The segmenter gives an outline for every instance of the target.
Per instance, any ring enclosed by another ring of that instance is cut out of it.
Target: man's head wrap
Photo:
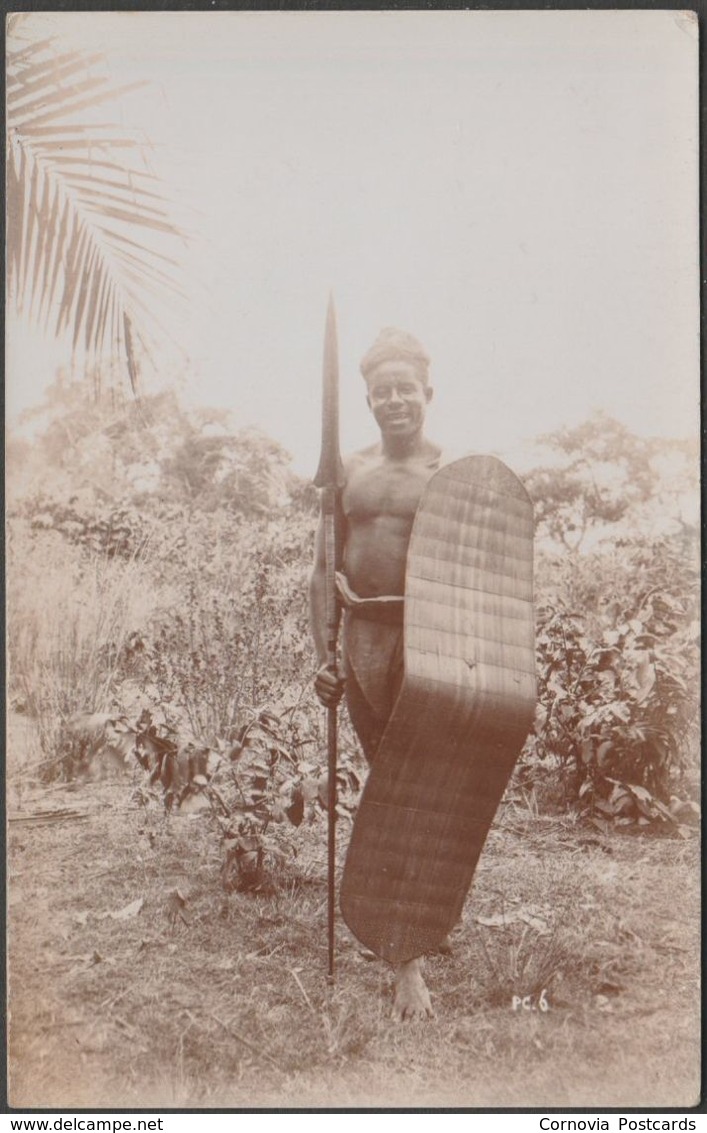
[[[402,360],[415,365],[419,379],[427,384],[430,359],[421,343],[409,333],[393,327],[385,327],[379,334],[373,345],[364,356],[360,365],[361,372],[367,381],[371,374],[381,363],[393,360]]]

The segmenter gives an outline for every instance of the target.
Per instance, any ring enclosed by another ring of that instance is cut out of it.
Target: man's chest
[[[377,460],[353,470],[343,494],[343,508],[348,520],[362,521],[388,515],[412,520],[425,487],[438,465],[427,460],[396,462]]]

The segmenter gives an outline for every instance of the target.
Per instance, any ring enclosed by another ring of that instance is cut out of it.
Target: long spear
[[[327,312],[323,356],[322,443],[320,460],[314,483],[321,491],[321,508],[325,553],[325,598],[327,641],[327,664],[332,671],[336,670],[338,623],[335,576],[341,532],[337,530],[339,516],[337,493],[343,483],[343,471],[339,450],[338,387],[339,381],[336,318],[333,297],[330,294]],[[335,705],[327,708],[328,790],[328,975],[333,978],[334,970],[335,876],[335,848],[337,749],[337,709]]]

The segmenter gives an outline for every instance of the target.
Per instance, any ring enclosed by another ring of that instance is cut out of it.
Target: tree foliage
[[[656,519],[672,521],[673,527],[687,526],[681,514],[683,498],[691,489],[696,497],[698,462],[696,447],[687,442],[637,437],[626,426],[599,411],[578,426],[562,428],[538,438],[538,443],[546,448],[552,460],[531,470],[524,479],[533,500],[537,530],[569,551],[578,551],[590,534],[633,531],[650,526]]]
[[[183,415],[181,435],[171,453],[164,458],[161,467],[161,490],[170,498],[181,499],[207,513],[221,507],[244,514],[264,514],[287,494],[289,456],[280,445],[255,428],[242,429],[234,433],[229,430],[226,412],[202,411],[196,415]]]
[[[204,514],[222,510],[238,515],[266,515],[295,495],[311,507],[308,492],[289,468],[289,454],[276,442],[255,428],[234,429],[227,410],[212,408],[187,409],[172,390],[144,396],[137,400],[111,388],[100,391],[96,396],[89,380],[70,380],[61,372],[46,392],[44,403],[24,415],[24,424],[39,426],[33,447],[14,444],[9,487],[10,499],[25,498],[22,506],[47,526],[57,526],[92,545],[101,532],[130,523],[139,544],[149,530],[149,515],[174,506]],[[133,553],[137,542],[126,543],[125,553]]]

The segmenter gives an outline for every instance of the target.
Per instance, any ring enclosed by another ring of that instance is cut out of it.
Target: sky
[[[322,344],[328,295],[334,293],[339,325],[342,448],[347,452],[375,439],[358,362],[383,326],[395,325],[415,333],[431,355],[435,394],[428,417],[429,434],[450,452],[494,452],[521,470],[531,438],[604,409],[641,435],[693,437],[698,431],[699,361],[697,26],[688,12],[578,11],[44,13],[28,15],[30,35],[54,34],[69,48],[99,49],[116,82],[149,81],[123,98],[116,114],[123,124],[140,128],[153,145],[152,163],[190,236],[180,253],[188,302],[171,313],[171,339],[154,354],[159,382],[179,381],[187,402],[229,407],[235,426],[258,425],[285,446],[300,474],[314,475],[319,449]],[[8,318],[7,405],[11,425],[22,409],[35,404],[70,350],[19,319]]]

